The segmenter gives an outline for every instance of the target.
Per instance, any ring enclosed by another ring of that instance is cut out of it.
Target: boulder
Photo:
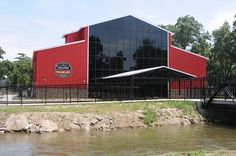
[[[57,124],[49,120],[43,120],[41,124],[40,131],[43,132],[54,132],[58,131],[58,129]]]
[[[29,125],[27,118],[23,115],[20,115],[14,114],[8,118],[6,122],[6,129],[9,131],[25,131],[27,126]]]

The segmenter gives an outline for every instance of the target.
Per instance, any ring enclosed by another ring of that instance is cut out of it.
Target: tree
[[[230,26],[228,22],[225,22],[220,28],[213,31],[213,41],[214,43],[210,53],[211,58],[210,56],[209,64],[211,64],[210,68],[208,68],[208,72],[210,77],[213,77],[217,75],[223,76],[226,78],[233,76],[234,65],[233,58],[233,53],[236,53],[231,49],[233,49],[232,44],[232,34]]]
[[[12,85],[17,86],[15,85],[26,86],[32,85],[32,72],[31,59],[28,57],[23,53],[18,53],[18,57],[14,58],[17,60],[15,61],[14,62],[14,68],[11,74],[10,78]]]
[[[203,25],[196,20],[193,16],[191,16],[187,15],[183,17],[179,17],[175,25],[165,25],[167,26],[162,25],[160,26],[174,33],[172,40],[173,43],[172,44],[183,49],[192,51],[192,52],[200,54],[206,56],[208,55],[210,47],[210,45],[209,41],[211,38],[210,34],[204,30]]]
[[[231,52],[232,58],[231,56],[233,64],[234,68],[233,66],[234,69],[233,74],[236,75],[236,15],[235,13],[233,25],[233,29],[230,35],[230,40]]]
[[[3,54],[4,56],[5,52],[0,46],[0,59],[4,59]]]
[[[4,60],[0,62],[0,80],[3,80],[7,78],[7,84],[9,85],[11,84],[10,80],[9,80],[12,74],[13,68],[14,70],[14,66],[13,62],[12,62],[8,60]]]

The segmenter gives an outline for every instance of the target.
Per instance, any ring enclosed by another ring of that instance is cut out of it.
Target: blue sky
[[[178,17],[188,15],[194,16],[198,21],[204,25],[204,28],[210,32],[222,25],[226,19],[230,24],[234,20],[234,16],[236,13],[236,0],[230,0],[225,1],[221,0],[143,0],[0,0],[0,45],[7,53],[4,57],[11,60],[15,58],[17,53],[25,53],[30,57],[32,57],[33,51],[37,49],[59,45],[65,43],[62,38],[63,34],[78,30],[81,26],[89,25],[108,20],[128,15],[132,15],[155,25],[164,24],[174,24]]]

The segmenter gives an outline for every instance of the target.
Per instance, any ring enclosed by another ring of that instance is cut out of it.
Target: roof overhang
[[[178,79],[191,78],[195,78],[196,76],[189,73],[178,70],[170,67],[164,66],[159,66],[155,67],[147,68],[143,69],[130,71],[113,75],[108,76],[101,78],[104,79],[108,79],[119,78],[132,76],[140,74],[148,74],[145,76],[150,76],[152,74],[156,77],[162,79]]]

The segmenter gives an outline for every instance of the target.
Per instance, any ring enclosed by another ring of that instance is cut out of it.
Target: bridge
[[[236,111],[236,98],[235,100],[236,92],[236,79],[230,79],[232,78],[224,79],[220,78],[222,79],[217,80],[216,83],[208,83],[208,81],[206,86],[205,84],[203,88],[202,89],[202,101],[203,107],[207,109],[207,108],[211,107],[211,108],[228,110],[231,111]]]

